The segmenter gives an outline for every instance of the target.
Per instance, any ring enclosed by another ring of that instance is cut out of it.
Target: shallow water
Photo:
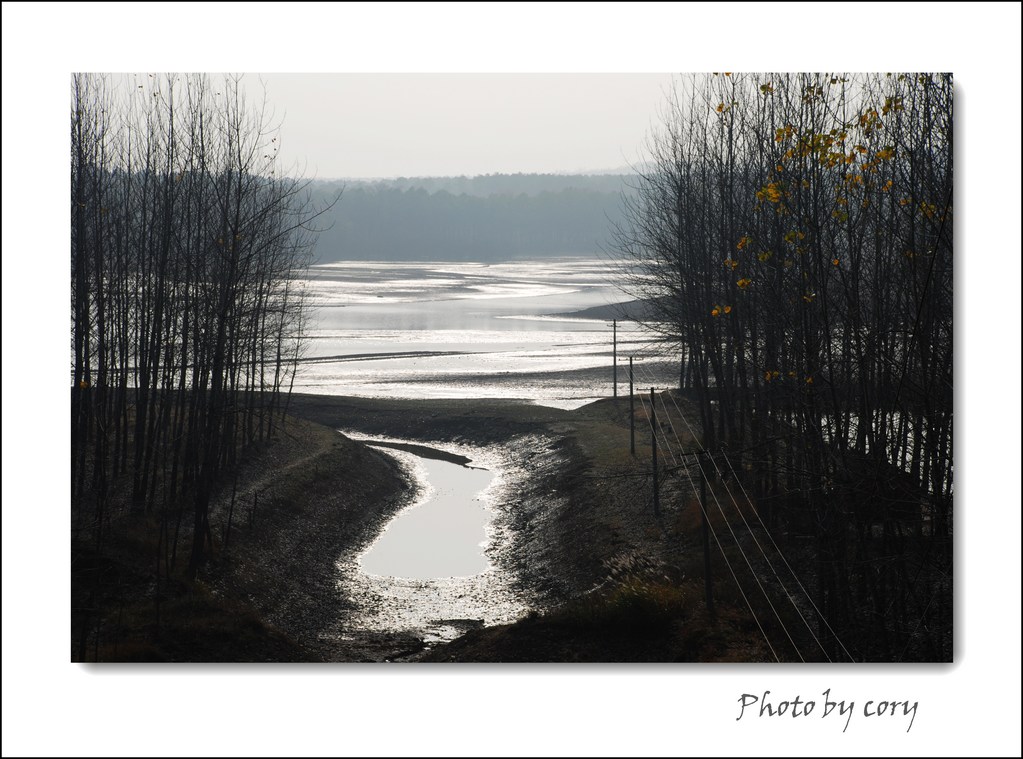
[[[345,262],[312,267],[305,283],[312,306],[307,348],[294,390],[313,393],[390,398],[521,398],[545,405],[573,408],[612,393],[612,331],[609,321],[563,315],[572,311],[629,300],[613,283],[613,273],[607,263],[590,259],[562,259],[498,264],[442,263]],[[631,323],[621,323],[618,330],[619,358],[649,353],[649,337]],[[565,371],[556,383],[537,381],[537,377]]]
[[[416,499],[385,526],[380,535],[357,559],[339,561],[342,578],[340,589],[356,602],[358,608],[338,637],[350,642],[368,634],[413,635],[429,644],[451,640],[472,628],[514,621],[527,613],[530,605],[516,585],[516,578],[492,558],[510,546],[513,536],[500,522],[504,481],[500,451],[443,444],[444,450],[473,459],[468,467],[388,448],[382,451],[398,460],[414,477],[419,487]]]
[[[485,469],[474,468],[439,460],[417,457],[420,474],[427,486],[418,502],[402,512],[390,522],[378,539],[359,561],[365,574],[425,580],[453,577],[472,577],[488,569],[490,564],[483,551],[487,539],[486,528],[490,516],[481,501],[481,496],[493,479],[493,474]]]
[[[608,320],[579,318],[570,312],[629,299],[613,285],[610,268],[601,261],[576,259],[502,264],[350,262],[313,267],[306,285],[314,308],[306,351],[294,389],[300,392],[382,398],[507,398],[572,409],[613,393],[612,330]],[[470,628],[513,622],[547,603],[535,590],[525,590],[515,570],[516,528],[510,510],[517,501],[515,478],[523,476],[504,447],[478,448],[438,443],[444,450],[471,458],[473,469],[399,450],[385,450],[410,472],[420,487],[416,498],[360,556],[341,558],[339,591],[349,597],[356,611],[342,621],[336,637],[351,644],[380,639],[433,643],[454,639]],[[628,392],[628,355],[644,358],[647,376],[659,365],[668,375],[676,370],[651,348],[648,335],[627,321],[618,325],[619,392]]]

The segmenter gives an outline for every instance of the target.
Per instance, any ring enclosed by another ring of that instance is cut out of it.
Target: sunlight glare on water
[[[344,262],[312,267],[306,285],[312,307],[306,351],[294,390],[333,395],[396,398],[518,398],[569,409],[610,394],[612,339],[610,321],[567,315],[579,310],[623,301],[629,298],[611,284],[611,272],[606,263],[586,258],[498,264],[442,263]],[[630,322],[618,328],[619,356],[638,355],[647,349],[648,337]],[[558,372],[558,382],[549,381]]]
[[[491,558],[509,547],[513,535],[501,524],[504,482],[500,452],[458,447],[458,451],[487,469],[480,469],[429,459],[402,450],[385,449],[384,453],[397,459],[417,480],[421,491],[416,501],[393,518],[377,538],[356,561],[340,561],[341,586],[361,610],[350,619],[344,636],[372,633],[413,633],[429,643],[452,639],[474,626],[508,623],[528,612],[528,601],[515,587],[515,578]]]
[[[405,510],[390,523],[377,541],[361,559],[361,567],[366,574],[421,579],[452,577],[470,577],[486,570],[490,565],[483,552],[488,515],[480,496],[494,478],[491,472],[448,462],[420,457],[418,463],[428,487],[418,503]]]

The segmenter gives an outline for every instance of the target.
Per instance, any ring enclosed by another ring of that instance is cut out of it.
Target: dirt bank
[[[226,473],[210,503],[211,554],[193,582],[184,575],[191,534],[188,514],[175,526],[174,511],[169,511],[164,548],[155,542],[158,514],[135,514],[122,507],[112,514],[102,552],[98,554],[88,545],[72,542],[72,607],[93,609],[90,627],[73,636],[72,660],[96,661],[312,661],[366,657],[362,652],[344,652],[322,643],[321,631],[345,612],[346,598],[337,592],[335,560],[340,553],[357,550],[375,537],[384,522],[412,496],[413,486],[394,460],[333,430],[292,417],[277,430],[272,440],[244,450],[236,475]],[[166,564],[157,575],[154,559],[159,553]]]
[[[362,434],[394,437],[437,445],[500,446],[503,451],[506,482],[500,516],[515,535],[514,548],[495,558],[520,579],[523,589],[557,603],[588,589],[603,577],[600,561],[618,546],[613,536],[597,524],[602,521],[584,479],[593,467],[580,438],[608,436],[609,430],[599,430],[601,412],[588,409],[568,411],[516,401],[497,400],[415,401],[347,398],[301,395],[293,398],[290,413],[324,425],[356,430]]]
[[[240,599],[253,606],[261,618],[296,642],[311,659],[327,661],[377,659],[372,640],[363,647],[337,645],[331,632],[337,620],[350,611],[354,602],[338,589],[338,557],[356,553],[375,538],[385,522],[411,498],[415,488],[394,460],[367,446],[350,440],[329,428],[294,418],[287,424],[279,439],[241,469],[235,507],[239,525],[233,529],[228,546],[207,569],[210,584],[220,596]],[[231,497],[226,484],[213,516],[214,521],[225,525]]]
[[[744,598],[735,585],[726,581],[720,555],[717,560],[716,615],[709,615],[705,605],[700,504],[679,454],[698,447],[680,413],[696,418],[683,397],[660,398],[659,424],[673,451],[660,450],[660,511],[654,507],[649,422],[642,405],[637,405],[635,455],[630,452],[629,399],[605,399],[571,411],[501,400],[413,401],[296,396],[292,403],[293,413],[318,422],[430,443],[498,444],[504,453],[507,484],[500,513],[514,537],[507,549],[496,557],[536,602],[534,612],[516,624],[472,630],[455,641],[426,650],[421,658],[433,661],[762,661],[793,658],[793,650],[769,651],[748,603],[772,640],[783,639],[782,623],[792,630],[800,623],[791,610],[774,617],[766,596]],[[711,525],[723,536],[729,531],[723,515],[710,512]],[[743,554],[738,545],[725,543],[724,549],[734,563]]]
[[[127,546],[115,559],[133,592],[108,602],[98,655],[100,660],[283,661],[481,660],[485,661],[750,660],[766,658],[748,621],[728,611],[733,600],[722,594],[717,621],[703,621],[699,543],[699,507],[691,488],[665,458],[660,513],[654,513],[646,419],[639,419],[636,454],[629,453],[629,401],[609,399],[570,411],[505,400],[392,400],[296,395],[290,400],[290,419],[271,443],[249,451],[235,478],[223,482],[210,511],[215,550],[196,583],[166,582],[156,630],[146,546]],[[357,613],[361,599],[348,597],[338,560],[350,562],[374,539],[388,519],[415,496],[415,485],[391,456],[338,434],[339,428],[357,436],[400,438],[406,451],[417,446],[482,447],[498,452],[504,482],[495,519],[506,540],[491,555],[535,611],[515,625],[473,630],[449,644],[429,649],[416,633],[355,633],[343,622]],[[680,446],[692,444],[680,434]]]
[[[505,457],[506,484],[500,516],[514,537],[507,549],[493,557],[518,579],[523,591],[537,600],[536,613],[514,625],[470,631],[459,640],[425,651],[425,659],[453,661],[593,661],[754,660],[770,658],[748,616],[732,612],[734,590],[722,593],[717,619],[708,619],[703,605],[698,500],[672,459],[662,459],[662,465],[675,472],[661,474],[661,512],[654,514],[648,423],[639,418],[636,455],[630,453],[628,400],[608,399],[571,411],[506,400],[408,401],[300,395],[292,398],[291,413],[322,424],[432,444],[500,445]],[[694,443],[678,420],[674,420],[682,448]],[[621,597],[621,587],[633,588],[639,597]]]

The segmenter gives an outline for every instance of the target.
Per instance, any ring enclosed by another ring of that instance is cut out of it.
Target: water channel
[[[416,482],[419,490],[414,500],[391,519],[374,542],[355,561],[341,566],[345,591],[359,600],[360,611],[349,623],[351,633],[412,633],[429,644],[456,638],[470,628],[511,622],[527,613],[528,606],[512,577],[493,557],[510,542],[511,534],[501,518],[500,495],[503,479],[499,452],[480,449],[450,450],[457,446],[445,445],[443,452],[407,441],[360,440],[399,460]],[[394,445],[413,447],[417,452],[395,449]],[[444,458],[469,459],[468,463],[454,463]]]

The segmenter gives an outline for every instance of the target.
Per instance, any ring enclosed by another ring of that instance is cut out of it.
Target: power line
[[[830,662],[831,659],[826,649],[814,632],[812,627],[802,613],[791,594],[789,592],[766,552],[760,543],[755,533],[750,526],[735,497],[724,478],[722,472],[715,462],[713,457],[711,457],[711,463],[714,467],[719,479],[724,486],[726,492],[731,499],[738,513],[761,555],[777,581],[782,590],[799,617],[810,633],[814,640],[821,649],[826,659]],[[671,401],[683,422],[689,430],[694,439],[697,439],[694,431],[681,408],[674,398],[668,394]],[[781,624],[781,619],[773,604],[764,589],[751,565],[750,570],[765,596],[765,597]],[[724,518],[731,532],[731,526],[725,515],[719,502],[712,489],[711,494],[722,513],[722,517]],[[701,469],[701,473],[706,477],[706,472],[698,457],[697,462]],[[740,552],[742,552],[744,559],[746,559],[748,566],[750,563],[740,546]],[[664,402],[662,393],[661,400],[666,410],[666,405]],[[782,622],[782,626],[788,636],[788,632],[783,623]],[[808,599],[812,603],[808,593],[806,594]],[[738,477],[733,470],[733,473],[738,481]],[[736,538],[736,542],[738,546],[738,541]],[[799,582],[797,577],[796,579],[797,583]],[[778,554],[781,555],[780,549]],[[775,543],[775,547],[777,550],[777,546]],[[793,572],[793,576],[795,579],[795,575]],[[799,652],[797,647],[797,649],[797,655]],[[803,593],[806,593],[805,588]],[[791,636],[789,641],[792,641]],[[787,567],[789,565],[785,562]],[[747,496],[747,501],[749,500]],[[793,644],[795,648],[794,641]],[[751,501],[750,504],[752,506]]]
[[[837,634],[833,629],[827,619],[820,611],[814,602],[810,594],[805,588],[761,518],[758,510],[754,507],[740,479],[726,454],[722,450],[721,454],[727,464],[740,488],[744,497],[751,506],[764,532],[770,540],[782,561],[819,618],[824,624],[852,663],[857,661],[846,648]],[[821,645],[815,634],[814,640]],[[814,633],[811,628],[811,636]]]
[[[737,500],[728,485],[721,470],[711,456],[711,462],[742,520],[754,541],[758,549],[796,612],[827,659],[831,661],[829,654],[799,608],[757,537],[738,504]],[[856,661],[845,646],[826,618],[821,612],[789,563],[760,516],[758,511],[753,507],[755,513],[762,529],[767,535],[785,566],[815,612],[851,661]],[[695,432],[675,398],[669,392],[669,397],[683,422],[689,430],[691,435],[696,438]],[[752,503],[729,459],[725,455],[725,460],[740,488],[747,503],[752,507]],[[662,394],[660,398],[663,407],[673,433],[675,432]],[[706,474],[701,464],[701,473]],[[720,503],[714,498],[720,510]],[[676,432],[676,440],[681,444]],[[726,517],[726,523],[731,528]]]
[[[729,559],[713,526],[708,519],[708,526],[716,544],[732,577],[734,582],[756,623],[767,645],[775,659],[775,660],[780,662],[780,658],[778,656],[765,631],[763,626],[754,610],[750,601],[741,584],[738,579],[736,574]],[[792,644],[797,654],[802,661],[805,661],[799,651],[797,646],[796,646],[776,611],[775,610],[775,615],[782,627],[786,631],[786,635]],[[683,457],[683,467],[691,486],[695,493],[696,487],[688,467]],[[755,580],[757,579],[742,549],[734,535],[734,531],[732,531],[733,540],[735,538],[736,545],[749,567],[752,575],[753,574]],[[729,527],[730,532],[732,528],[728,524],[727,518],[725,518],[726,526],[727,524]],[[724,519],[724,513],[719,504],[718,505]],[[711,490],[712,496],[717,500],[712,491]],[[768,603],[770,604],[770,599],[768,599]],[[763,591],[762,585],[761,587],[762,593]],[[772,604],[772,612],[774,610]],[[757,580],[757,581],[759,585],[759,580]],[[674,432],[673,427],[672,430]]]
[[[726,515],[722,506],[713,489],[710,489],[710,493],[725,523],[727,528],[733,539],[737,548],[750,571],[750,573],[771,609],[771,610],[785,634],[800,660],[806,662],[793,638],[787,628],[779,613],[775,607],[769,595],[763,585],[757,573],[754,569],[750,560],[740,543],[738,538],[731,524]],[[702,476],[706,477],[707,473],[698,456],[695,462],[700,469]],[[660,398],[661,404],[664,409],[666,415],[668,414],[666,405],[664,401],[663,392]],[[682,445],[672,425],[671,429],[681,450]],[[784,586],[781,582],[779,577],[779,581],[784,591]],[[688,473],[688,465],[686,469]],[[825,650],[825,657],[827,655]],[[670,416],[669,423],[670,425]]]
[[[764,559],[767,565],[774,577],[785,592],[787,598],[813,639],[819,647],[821,651],[829,662],[831,661],[828,651],[814,632],[813,628],[803,615],[782,579],[775,569],[767,554],[743,513],[743,509],[739,506],[739,502],[731,491],[715,459],[711,455],[711,461],[717,474],[718,478],[724,486],[724,489],[735,505],[739,515]],[[761,526],[777,552],[782,557],[782,561],[803,593],[819,619],[826,625],[851,661],[856,661],[845,647],[841,640],[829,623],[826,617],[820,613],[813,601],[813,599],[801,582],[779,546],[774,540],[760,516],[759,511],[753,507],[754,514],[756,514]],[[692,436],[696,439],[696,434],[678,403],[669,393],[669,397],[683,423]],[[753,502],[747,493],[738,474],[725,455],[725,460],[730,468],[732,476],[743,490],[743,495],[748,503],[753,506]]]
[[[737,589],[738,589],[766,643],[776,661],[781,662],[750,601],[737,577],[730,561],[709,518],[707,524],[727,568],[732,577]],[[695,493],[696,487],[688,467],[683,458],[683,467],[688,480]]]

